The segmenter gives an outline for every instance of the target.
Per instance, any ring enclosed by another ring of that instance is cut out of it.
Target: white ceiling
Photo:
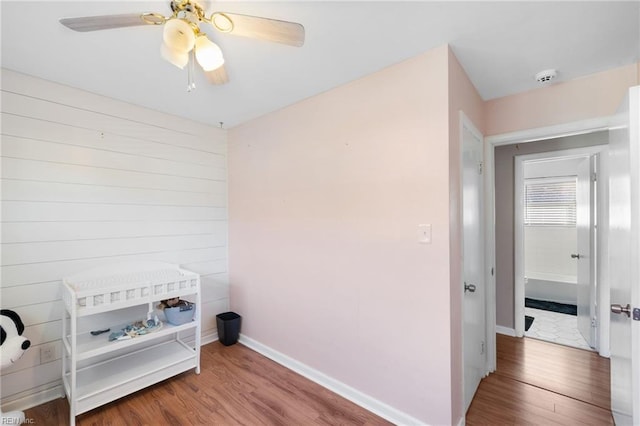
[[[302,23],[306,30],[306,44],[299,48],[206,31],[223,49],[231,82],[223,86],[210,86],[198,71],[196,77],[197,90],[186,93],[187,72],[171,65],[159,57],[162,27],[135,27],[84,33],[73,32],[59,24],[58,18],[153,11],[166,16],[170,14],[169,2],[147,1],[0,1],[3,67],[168,113],[215,125],[221,122],[228,128],[338,86],[448,42],[484,100],[533,89],[538,86],[533,77],[538,71],[556,67],[561,81],[636,62],[640,59],[640,1],[500,2],[362,1],[210,2],[207,9],[268,17]]]

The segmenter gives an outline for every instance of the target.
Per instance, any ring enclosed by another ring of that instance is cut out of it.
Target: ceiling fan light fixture
[[[189,60],[189,53],[169,47],[166,43],[162,43],[161,48],[161,56],[166,60],[177,67],[183,69],[188,64]]]
[[[208,15],[204,13],[209,0],[169,0],[172,13],[167,16],[159,13],[151,12],[101,15],[59,19],[59,22],[70,30],[81,32],[88,32],[118,28],[155,25],[164,25],[160,53],[163,58],[179,68],[188,70],[188,91],[195,89],[193,78],[195,62],[200,64],[209,82],[216,85],[228,83],[229,79],[225,67],[225,62],[221,49],[207,37],[201,28],[203,24],[211,25],[215,30],[223,33],[263,40],[298,47],[303,46],[305,38],[305,27],[299,23],[263,17],[215,11]]]
[[[224,59],[220,47],[210,40],[204,35],[200,35],[195,42],[195,55],[198,62],[204,71],[211,71],[218,68],[224,64]]]
[[[194,31],[190,24],[186,20],[176,18],[175,19],[171,19],[166,22],[163,32],[163,41],[170,49],[186,53],[193,49],[196,39]]]

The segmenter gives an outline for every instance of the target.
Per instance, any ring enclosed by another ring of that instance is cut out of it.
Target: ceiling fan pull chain
[[[189,54],[189,62],[187,66],[188,78],[188,82],[187,91],[190,92],[196,88],[195,83],[193,77],[194,71],[195,55],[194,50],[196,49],[192,49]]]

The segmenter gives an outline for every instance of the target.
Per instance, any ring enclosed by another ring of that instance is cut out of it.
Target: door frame
[[[524,243],[524,205],[520,202],[516,202],[514,207],[514,328],[516,337],[524,337],[525,292]],[[524,200],[524,163],[531,161],[547,159],[574,158],[591,158],[595,156],[601,164],[601,157],[607,153],[607,145],[594,145],[594,146],[539,153],[521,155],[515,156],[514,173],[514,200]],[[596,247],[600,239],[595,238],[590,248],[589,259],[591,259],[590,269],[592,270],[591,281],[602,285],[606,285],[595,273],[601,254],[600,248]],[[591,306],[595,303],[600,307],[600,290],[594,295],[595,299],[590,301]],[[606,183],[607,176],[600,173],[599,187]],[[600,335],[600,325],[598,325],[598,334],[595,340],[597,350],[599,350]],[[597,312],[598,320],[603,316],[603,312]],[[607,331],[606,342],[608,342],[608,330],[602,330]],[[592,224],[591,234],[595,230]],[[592,207],[595,200],[590,200]],[[605,230],[601,226],[598,231]],[[603,289],[608,292],[608,287]],[[606,314],[608,318],[608,309]]]
[[[494,135],[486,137],[484,146],[485,172],[485,259],[487,272],[485,281],[487,301],[487,353],[488,371],[493,372],[497,366],[496,343],[496,310],[495,247],[496,243],[495,236],[495,160],[494,151],[495,147],[516,143],[530,143],[554,138],[584,134],[600,131],[609,130],[611,120],[610,116],[583,120],[562,124]]]

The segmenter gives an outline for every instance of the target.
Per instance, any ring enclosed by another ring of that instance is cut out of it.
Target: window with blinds
[[[576,177],[570,178],[545,178],[525,179],[525,225],[532,226],[576,226]]]

